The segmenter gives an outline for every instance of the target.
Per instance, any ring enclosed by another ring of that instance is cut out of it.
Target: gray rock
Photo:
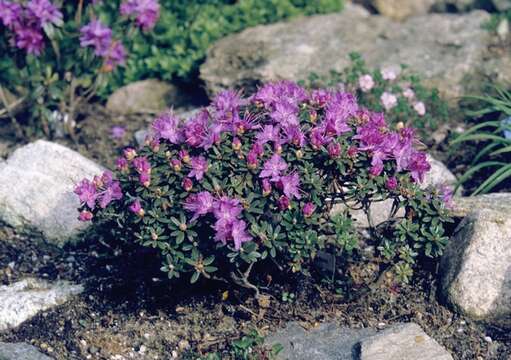
[[[502,11],[506,11],[510,9],[511,9],[511,1],[509,0],[491,0],[491,1],[497,9],[497,10]]]
[[[314,329],[306,331],[298,323],[289,323],[286,328],[266,338],[265,344],[269,346],[279,344],[283,346],[283,351],[279,353],[278,358],[293,360],[387,360],[453,360],[450,354],[434,340],[427,335],[418,325],[411,323],[394,325],[386,330],[379,332],[375,329],[367,328],[358,329],[342,328],[333,323],[325,323]]]
[[[50,357],[45,355],[38,351],[38,349],[31,345],[24,343],[4,343],[0,342],[0,360],[53,360]]]
[[[508,211],[498,211],[485,208],[476,210],[463,219],[449,243],[441,260],[440,266],[441,280],[441,291],[446,300],[464,314],[475,319],[511,328],[511,219]]]
[[[75,184],[85,177],[89,178],[102,172],[102,167],[66,147],[46,141],[39,140],[16,150],[0,168],[0,219],[11,226],[41,232],[49,241],[58,245],[62,245],[68,240],[74,237],[81,230],[87,226],[77,220],[79,201],[73,191]]]
[[[186,97],[173,84],[154,79],[148,79],[135,82],[122,87],[114,92],[108,99],[106,107],[111,111],[120,114],[147,113],[158,113],[172,106],[179,106],[186,101]]]
[[[309,331],[304,330],[299,324],[293,322],[288,324],[286,328],[266,338],[265,343],[269,346],[279,344],[283,346],[283,351],[279,353],[278,358],[290,360],[353,360],[354,358],[356,344],[363,338],[375,334],[377,330],[369,329],[357,329],[341,328],[333,323],[325,323],[316,328]]]
[[[54,283],[49,283],[40,279],[28,278],[7,286],[0,286],[0,331],[15,328],[41,311],[43,311],[62,304],[69,300],[72,296],[81,293],[84,288],[80,285],[74,285],[66,281],[58,281]]]
[[[483,11],[474,11],[464,15],[444,14],[435,14],[413,17],[400,24],[382,16],[372,15],[359,6],[347,4],[345,10],[341,13],[301,18],[288,22],[255,27],[219,40],[208,52],[207,61],[201,66],[201,76],[211,94],[226,88],[246,87],[250,91],[263,82],[281,79],[297,80],[307,78],[309,73],[327,74],[330,69],[341,70],[350,64],[348,54],[354,51],[361,53],[370,67],[381,67],[405,63],[424,78],[426,85],[438,87],[441,93],[453,101],[460,96],[481,86],[484,77],[502,73],[511,73],[510,53],[505,51],[500,55],[488,56],[488,47],[493,40],[493,35],[481,27],[491,16]]]
[[[492,210],[506,214],[511,214],[511,193],[491,193],[489,194],[467,197],[455,197],[453,201],[452,215],[456,217],[464,217],[475,211],[486,209]]]
[[[431,170],[427,174],[421,186],[424,189],[431,186],[437,188],[443,185],[453,186],[457,182],[456,178],[445,165],[428,154],[428,160],[431,166]],[[388,220],[392,210],[393,200],[388,199],[380,202],[373,202],[370,207],[371,219],[373,225],[377,225]],[[369,222],[366,213],[362,210],[350,210],[350,214],[355,221],[356,227],[365,228],[369,227]],[[343,212],[346,208],[345,204],[339,203],[333,206],[332,212],[335,213]],[[399,217],[404,216],[404,210],[400,209],[395,216]]]
[[[441,346],[424,332],[421,327],[414,323],[407,323],[405,324],[395,325],[367,339],[361,340],[359,360],[453,360],[453,357]]]

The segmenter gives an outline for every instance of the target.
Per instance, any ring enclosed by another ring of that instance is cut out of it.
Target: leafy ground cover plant
[[[437,89],[429,89],[423,86],[419,76],[410,72],[405,65],[387,67],[380,69],[369,69],[359,53],[350,53],[351,65],[341,72],[331,71],[329,75],[323,77],[313,73],[303,83],[312,87],[339,87],[356,94],[359,104],[375,111],[384,111],[388,123],[393,126],[402,125],[415,127],[423,137],[427,137],[442,124],[449,120],[449,110],[446,102],[441,98]]]
[[[485,174],[484,179],[473,192],[473,195],[489,192],[499,186],[508,182],[511,177],[511,164],[510,160],[511,148],[511,119],[511,93],[496,86],[495,90],[496,96],[471,96],[470,99],[478,101],[481,106],[479,110],[470,112],[471,115],[480,118],[489,114],[494,119],[481,122],[467,130],[453,140],[450,145],[457,145],[469,142],[477,142],[483,145],[475,156],[474,156],[469,168],[460,178],[458,185],[459,186],[478,175]]]
[[[418,185],[430,167],[425,154],[415,148],[416,139],[413,129],[405,127],[396,132],[387,126],[383,113],[372,112],[359,105],[351,93],[320,89],[308,91],[294,83],[284,81],[263,86],[248,100],[232,90],[218,94],[210,106],[184,122],[170,111],[160,115],[152,124],[152,133],[142,149],[127,148],[118,160],[115,174],[108,172],[91,180],[83,179],[74,190],[82,202],[79,219],[104,224],[115,231],[118,238],[158,250],[163,260],[162,270],[172,279],[190,273],[192,283],[200,278],[229,277],[237,284],[259,291],[249,278],[254,265],[259,264],[260,271],[301,272],[308,275],[310,265],[320,251],[327,251],[338,257],[349,257],[357,248],[357,234],[352,225],[350,211],[364,211],[370,220],[371,203],[392,199],[392,213],[387,221],[370,226],[381,253],[403,281],[409,279],[416,258],[440,256],[447,240],[443,228],[448,219],[445,204],[451,194],[437,190],[422,190]],[[335,203],[344,203],[345,211],[334,216],[331,211]]]
[[[111,84],[111,89],[142,78],[153,77],[166,80],[180,79],[188,82],[197,81],[198,68],[204,59],[208,48],[217,40],[229,34],[241,31],[248,27],[280,21],[296,16],[318,14],[338,11],[342,9],[343,0],[319,0],[315,1],[293,0],[241,0],[237,1],[227,0],[200,0],[186,1],[165,0],[161,1],[161,18],[154,30],[147,37],[135,36],[135,43],[125,68],[115,75],[115,80]],[[117,1],[103,1],[101,7],[104,15],[113,18],[117,17]]]
[[[60,7],[48,0],[31,0],[20,2],[0,0],[0,50],[2,54],[0,61],[0,83],[14,91],[21,91],[29,110],[27,132],[43,131],[47,136],[62,128],[72,134],[78,105],[89,100],[103,87],[107,84],[115,70],[120,66],[124,66],[128,55],[127,47],[133,37],[142,38],[153,28],[158,19],[160,10],[158,0],[125,0],[115,9],[116,15],[107,22],[101,17],[97,7],[100,1],[84,2],[85,1],[59,3]],[[4,91],[0,91],[0,104],[3,103],[3,113],[9,115],[15,124],[19,125],[6,103]]]

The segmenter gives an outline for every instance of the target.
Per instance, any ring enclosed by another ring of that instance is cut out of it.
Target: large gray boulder
[[[449,242],[440,263],[441,283],[442,294],[448,302],[463,313],[475,319],[511,328],[511,219],[508,211],[498,211],[488,208],[475,209],[467,215],[459,225],[453,237]]]
[[[6,343],[0,342],[0,360],[53,360],[50,357],[45,355],[38,351],[38,349],[31,345],[24,343]]]
[[[40,312],[62,304],[69,300],[72,296],[81,293],[84,288],[80,285],[74,285],[66,281],[58,281],[54,283],[50,283],[40,279],[28,278],[6,286],[0,286],[0,331],[2,331],[17,327],[22,323]]]
[[[491,18],[485,11],[474,11],[463,15],[447,14],[431,14],[413,17],[400,24],[380,15],[372,15],[359,6],[347,4],[345,10],[340,13],[301,18],[288,22],[255,27],[219,40],[208,52],[207,60],[199,70],[210,94],[226,88],[247,87],[250,91],[263,82],[281,79],[297,80],[306,78],[312,72],[325,75],[332,69],[340,71],[350,64],[348,54],[354,51],[361,53],[372,68],[407,63],[412,71],[417,72],[423,77],[427,85],[438,87],[442,94],[453,100],[481,86],[481,78],[511,73],[510,53],[488,55],[488,48],[493,40],[493,35],[481,26]]]
[[[464,217],[475,211],[486,209],[492,210],[506,214],[511,214],[511,193],[491,193],[482,195],[466,197],[455,197],[453,201],[452,215],[456,217]]]
[[[296,323],[289,323],[285,328],[267,337],[264,343],[269,346],[279,344],[284,348],[278,356],[279,359],[296,360],[401,360],[452,360],[452,356],[433,339],[428,336],[418,325],[411,323],[394,325],[387,329],[380,332],[372,328],[353,329],[340,327],[333,323],[325,323],[316,328],[307,331]]]
[[[85,224],[77,221],[79,201],[73,191],[75,184],[85,177],[89,178],[102,173],[103,168],[74,151],[58,144],[42,140],[39,140],[16,150],[0,168],[0,220],[14,227],[41,232],[49,241],[58,245],[62,245],[85,228]]]
[[[179,106],[187,101],[186,96],[173,84],[155,79],[148,79],[131,83],[120,88],[110,95],[106,105],[107,109],[115,113],[122,114],[145,113],[159,113],[172,106]]]

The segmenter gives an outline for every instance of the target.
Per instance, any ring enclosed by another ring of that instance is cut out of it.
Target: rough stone
[[[181,105],[185,101],[186,97],[173,84],[154,79],[148,79],[135,82],[122,87],[114,92],[108,99],[106,107],[111,111],[120,114],[147,113],[159,113],[172,106],[176,107]]]
[[[298,324],[293,322],[288,324],[286,328],[268,337],[265,341],[267,345],[271,346],[275,344],[279,344],[283,346],[283,351],[279,354],[279,358],[290,360],[307,360],[311,359],[320,360],[352,360],[354,355],[354,349],[357,343],[364,337],[371,336],[377,332],[373,329],[357,329],[341,328],[333,323],[326,323],[322,324],[317,328],[307,331]]]
[[[395,325],[390,328],[362,341],[360,345],[360,360],[453,360],[453,357],[441,346],[424,332],[421,327],[414,323],[409,323],[405,324]]]
[[[0,360],[53,360],[49,356],[45,355],[38,351],[38,349],[31,345],[24,343],[4,343],[0,342]]]
[[[340,71],[350,64],[348,54],[354,51],[361,53],[370,67],[381,67],[406,63],[412,71],[420,73],[427,85],[438,87],[441,93],[452,101],[467,93],[475,90],[482,84],[481,79],[511,72],[510,53],[506,52],[489,56],[488,49],[494,38],[482,25],[491,17],[486,11],[475,11],[465,14],[431,14],[409,18],[400,24],[380,15],[371,15],[358,5],[348,4],[342,13],[299,18],[288,22],[255,27],[219,40],[209,51],[206,62],[201,66],[201,78],[205,81],[208,91],[213,94],[225,88],[245,87],[250,91],[263,82],[281,79],[299,80],[306,78],[312,72],[325,75],[332,69]]]
[[[325,323],[316,328],[306,331],[298,323],[288,323],[287,327],[267,337],[265,341],[266,345],[271,346],[277,344],[282,345],[283,349],[279,354],[278,358],[293,360],[387,360],[453,360],[447,351],[425,333],[418,325],[411,323],[394,325],[387,329],[379,332],[375,329],[367,328],[358,329],[342,328],[333,323]]]
[[[441,260],[440,267],[442,293],[446,300],[461,312],[475,319],[511,328],[511,219],[508,211],[498,211],[483,207],[470,213],[462,220],[449,243]]]
[[[15,328],[41,311],[43,311],[62,304],[69,300],[71,296],[81,293],[84,288],[80,285],[74,285],[66,281],[58,281],[54,283],[50,283],[40,279],[28,278],[6,286],[0,286],[0,331]]]
[[[456,217],[464,217],[475,211],[487,209],[499,212],[503,214],[511,214],[511,193],[492,193],[488,194],[469,197],[455,197],[453,201],[452,215]]]
[[[0,219],[9,225],[27,230],[35,230],[42,233],[49,242],[61,245],[79,233],[86,225],[77,220],[77,209],[79,205],[79,200],[73,192],[74,185],[85,177],[89,178],[102,172],[102,167],[80,155],[76,152],[58,144],[39,140],[16,150],[0,168]]]
[[[491,0],[494,5],[497,9],[497,10],[502,12],[511,9],[511,1],[509,0]]]

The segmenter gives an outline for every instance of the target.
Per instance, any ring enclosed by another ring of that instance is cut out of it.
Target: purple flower
[[[251,236],[247,233],[246,228],[246,224],[243,220],[235,219],[229,221],[225,220],[217,220],[213,227],[215,231],[215,240],[221,242],[225,245],[229,241],[233,241],[236,250],[240,250],[242,243],[252,240]]]
[[[171,159],[170,162],[171,165],[174,170],[174,171],[178,172],[181,171],[182,165],[182,164],[181,160],[177,159]]]
[[[126,134],[126,128],[122,126],[112,126],[111,131],[111,138],[116,139],[122,139]]]
[[[299,186],[300,182],[299,176],[296,172],[289,175],[280,177],[278,184],[282,187],[282,190],[286,196],[290,199],[294,198],[299,199],[301,198]]]
[[[56,6],[52,4],[49,0],[30,0],[26,6],[27,12],[30,17],[37,19],[40,26],[44,26],[51,23],[57,26],[61,26],[63,22],[63,17],[62,13],[58,10]]]
[[[95,50],[95,54],[99,56],[105,56],[108,52],[109,49],[112,42],[112,30],[108,27],[104,25],[98,20],[92,20],[90,23],[84,26],[80,30],[81,35],[80,38],[80,46],[85,47],[92,46]]]
[[[280,141],[280,128],[277,126],[269,125],[265,125],[262,130],[258,133],[256,135],[256,139],[258,144],[263,145],[269,142],[279,143]]]
[[[187,176],[191,178],[195,177],[195,179],[199,181],[201,180],[208,169],[208,163],[206,159],[202,156],[198,156],[200,157],[192,157],[191,160],[191,165],[192,169]]]
[[[311,202],[306,202],[302,208],[302,212],[305,218],[311,217],[314,212],[316,208],[316,206]]]
[[[16,46],[20,49],[25,50],[29,54],[40,55],[44,46],[43,36],[40,30],[33,27],[20,27],[15,30],[15,38]]]
[[[205,109],[200,112],[194,117],[190,119],[185,123],[184,128],[184,139],[187,144],[191,146],[196,147],[200,146],[207,134],[208,126],[209,112]]]
[[[358,105],[354,96],[348,93],[339,92],[334,94],[330,102],[328,103],[325,114],[325,122],[324,124],[327,135],[339,135],[351,131],[351,127],[347,123],[348,118],[355,116],[359,110]]]
[[[258,163],[258,157],[257,155],[253,150],[249,151],[246,157],[247,163],[247,167],[251,169],[255,169],[257,167]]]
[[[130,161],[134,159],[137,155],[137,153],[135,149],[129,147],[125,149],[124,148],[123,153],[124,155],[127,160]]]
[[[78,220],[84,222],[91,221],[93,217],[93,213],[87,210],[82,210],[79,215]]]
[[[453,192],[453,188],[450,186],[445,184],[440,187],[439,191],[441,196],[441,198],[445,205],[447,209],[453,209],[454,205],[453,198],[454,193]]]
[[[324,136],[324,131],[320,127],[316,127],[312,129],[311,130],[309,136],[310,143],[313,148],[317,150],[318,149],[322,147],[328,140],[328,138]]]
[[[120,185],[121,184],[117,181],[110,181],[106,186],[103,191],[99,194],[99,206],[104,209],[105,208],[114,200],[118,200],[122,199],[123,195]]]
[[[77,196],[78,194],[79,199],[82,204],[86,204],[90,209],[94,209],[96,200],[98,196],[96,186],[92,182],[87,179],[84,179],[75,187],[74,192]]]
[[[408,165],[407,170],[409,170],[414,181],[419,183],[423,181],[425,174],[429,171],[431,167],[427,159],[426,153],[414,150],[410,158],[410,161]]]
[[[199,216],[205,215],[212,212],[214,203],[214,198],[208,191],[203,191],[196,194],[193,194],[188,197],[183,207],[187,210],[193,212],[193,216],[191,221],[195,221]]]
[[[240,215],[242,211],[242,207],[238,199],[231,198],[224,196],[214,202],[213,212],[217,220],[222,221],[231,222],[235,220]]]
[[[277,101],[274,106],[274,110],[270,114],[271,119],[273,120],[275,124],[286,128],[290,126],[299,126],[298,113],[299,109],[296,105],[286,101]]]
[[[277,181],[280,177],[281,173],[286,170],[288,166],[286,162],[282,159],[280,155],[274,154],[270,159],[265,162],[262,170],[259,176],[261,178],[265,178],[270,177],[272,181]]]
[[[143,174],[150,174],[151,170],[151,165],[147,157],[143,156],[145,157],[138,157],[133,160],[133,166],[138,173]]]
[[[23,10],[20,4],[4,0],[0,0],[0,19],[4,26],[12,30],[16,27],[21,24],[22,20]]]
[[[293,144],[294,145],[299,147],[303,147],[306,143],[305,135],[303,133],[298,125],[296,126],[291,126],[285,129],[285,131],[287,136],[287,140]]]
[[[128,161],[123,157],[119,157],[116,161],[116,168],[121,171],[124,172],[128,170]]]
[[[120,10],[122,15],[127,16],[135,16],[137,24],[144,30],[149,30],[154,27],[159,17],[160,13],[160,6],[157,0],[127,0],[121,4]]]
[[[226,90],[221,92],[217,95],[213,101],[213,107],[215,108],[216,112],[217,121],[225,125],[225,129],[231,131],[235,131],[235,124],[240,121],[239,114],[239,108],[242,103],[242,99],[237,92],[230,90]]]
[[[133,213],[139,215],[137,216],[143,217],[145,213],[142,207],[139,199],[134,200],[130,206],[129,205],[129,210]]]
[[[180,160],[181,160],[185,163],[189,163],[190,161],[190,157],[188,151],[187,151],[183,149],[178,152],[178,153]]]
[[[123,45],[120,41],[113,41],[109,47],[104,55],[106,69],[110,71],[117,66],[125,64],[127,53]]]
[[[149,173],[146,173],[144,172],[139,174],[139,182],[145,187],[149,187],[151,183],[151,178]]]
[[[330,91],[323,89],[317,89],[313,90],[310,97],[310,101],[314,104],[320,106],[318,107],[323,107],[328,103],[330,102],[332,97],[332,93]]]
[[[246,223],[242,220],[236,220],[232,222],[231,234],[234,244],[236,250],[240,249],[243,243],[247,242],[252,240],[252,237],[247,233],[246,228]]]
[[[180,144],[183,139],[183,135],[181,130],[179,127],[180,119],[171,112],[166,112],[159,115],[152,124],[152,128],[157,138],[165,139],[174,144]]]
[[[398,185],[398,181],[396,177],[392,177],[388,178],[385,184],[387,189],[392,191],[396,189],[397,189]]]

